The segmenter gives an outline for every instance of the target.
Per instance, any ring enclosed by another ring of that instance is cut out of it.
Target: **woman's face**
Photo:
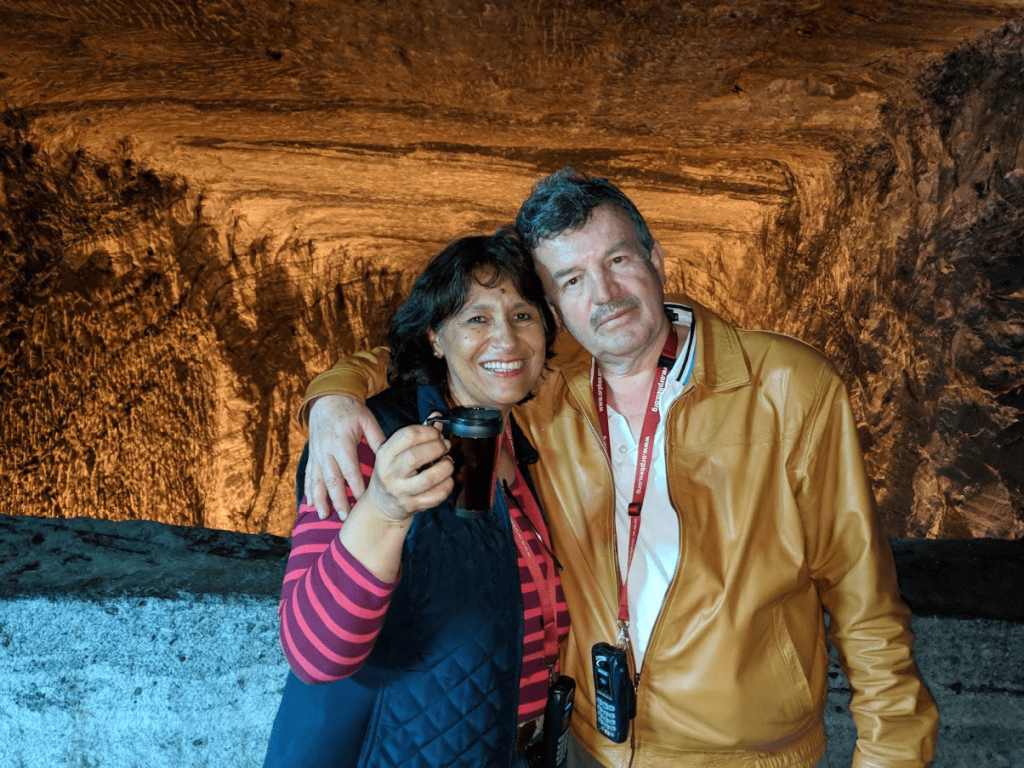
[[[441,355],[447,364],[449,389],[454,400],[461,405],[480,405],[498,409],[505,413],[531,391],[544,366],[545,354],[545,334],[540,311],[521,296],[509,281],[503,281],[490,289],[471,279],[466,302],[462,308],[443,322],[437,332],[431,331],[429,337],[435,353]]]

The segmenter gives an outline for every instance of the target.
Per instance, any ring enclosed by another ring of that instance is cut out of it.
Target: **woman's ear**
[[[443,351],[437,339],[437,332],[433,329],[428,329],[428,338],[432,348],[434,356],[440,359],[444,358]]]

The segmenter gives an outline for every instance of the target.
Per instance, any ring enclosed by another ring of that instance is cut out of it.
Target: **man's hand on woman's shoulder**
[[[345,395],[323,395],[312,401],[309,412],[309,455],[306,470],[304,491],[307,499],[313,503],[321,519],[326,519],[330,513],[328,499],[343,520],[347,516],[349,508],[346,490],[346,481],[356,500],[365,492],[365,486],[357,454],[357,446],[364,436],[370,448],[376,452],[384,442],[384,436],[372,412],[359,400]]]

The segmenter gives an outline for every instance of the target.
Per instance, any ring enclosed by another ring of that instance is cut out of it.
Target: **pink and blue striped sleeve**
[[[397,583],[384,583],[367,570],[341,543],[338,536],[342,523],[334,512],[325,520],[320,520],[314,507],[304,499],[299,508],[292,534],[292,544],[283,584],[280,608],[280,641],[290,667],[302,681],[312,684],[329,682],[350,676],[359,669],[374,646]],[[363,443],[358,449],[364,475],[367,481],[372,470],[373,453]]]

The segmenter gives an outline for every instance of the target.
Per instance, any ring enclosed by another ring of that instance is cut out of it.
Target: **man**
[[[563,670],[578,681],[573,729],[576,765],[813,767],[826,751],[822,714],[826,702],[828,665],[823,609],[854,692],[850,706],[858,731],[854,767],[912,768],[930,763],[938,714],[913,662],[909,612],[900,600],[891,552],[876,525],[847,391],[826,359],[802,343],[777,334],[737,329],[689,299],[664,303],[664,254],[632,202],[609,182],[565,169],[538,183],[517,214],[516,229],[531,251],[555,315],[584,350],[557,359],[558,367],[513,414],[541,455],[532,472],[552,533],[573,627],[563,651]],[[321,396],[342,393],[359,396],[384,384],[373,356],[355,356],[314,382],[308,392],[313,453],[306,492],[325,507],[323,480],[340,483],[333,410],[351,411],[352,401]],[[624,743],[610,741],[597,727],[592,649],[598,642],[626,647],[635,681],[636,713]]]

